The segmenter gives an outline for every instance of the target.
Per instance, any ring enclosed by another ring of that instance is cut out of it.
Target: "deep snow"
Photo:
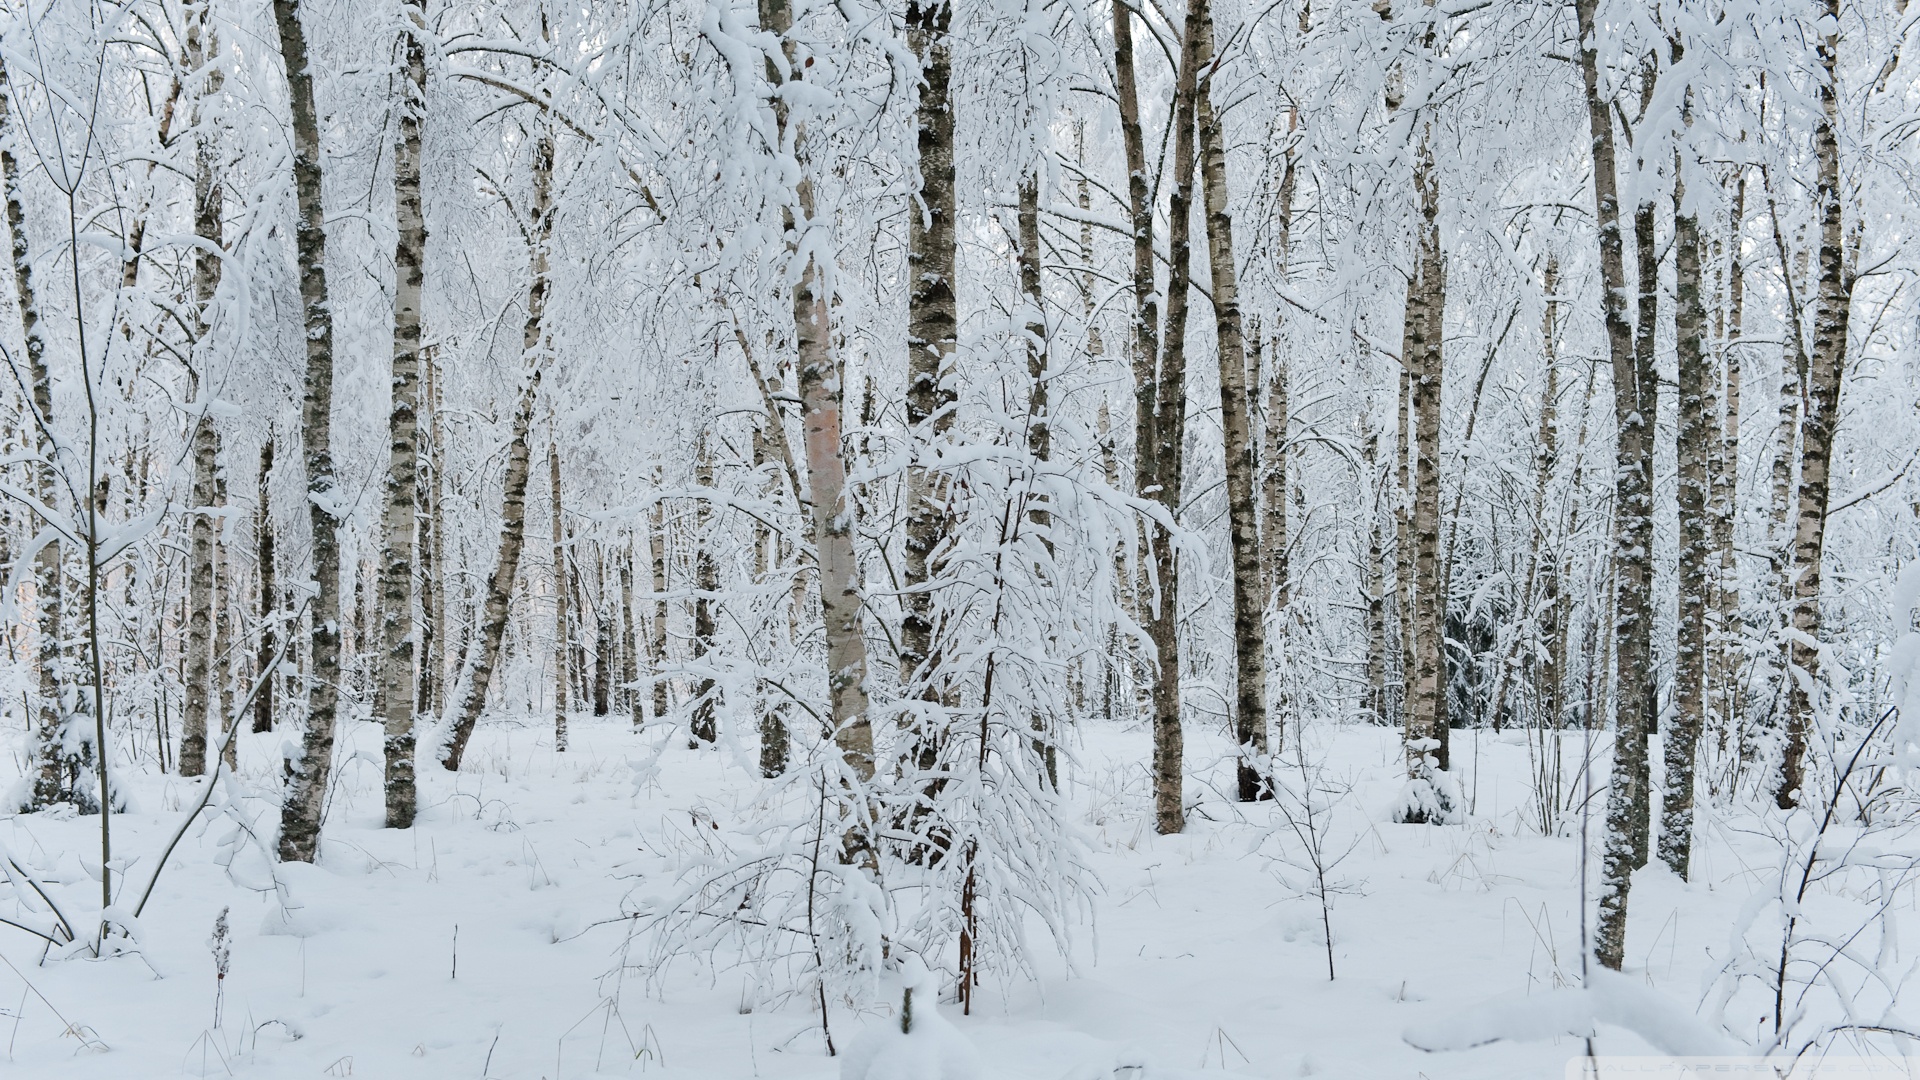
[[[683,750],[677,729],[633,734],[620,719],[574,718],[569,752],[555,753],[545,723],[492,722],[479,729],[461,775],[423,768],[419,824],[405,833],[380,829],[378,727],[361,721],[344,731],[321,862],[279,868],[294,908],[235,882],[262,883],[262,866],[241,851],[230,874],[218,864],[226,821],[189,832],[140,923],[145,958],[45,962],[34,938],[0,926],[0,1022],[7,1076],[113,1080],[147,1076],[545,1078],[646,1074],[667,1078],[835,1078],[842,1063],[826,1057],[806,1003],[742,1010],[759,995],[735,973],[680,968],[659,988],[619,969],[619,901],[634,885],[628,867],[649,835],[704,805],[727,815],[756,781],[725,752]],[[1469,824],[1439,827],[1389,824],[1400,754],[1396,732],[1361,727],[1308,733],[1323,787],[1352,787],[1334,802],[1329,848],[1352,853],[1332,872],[1335,981],[1328,982],[1318,900],[1302,895],[1297,842],[1273,821],[1273,806],[1230,804],[1231,763],[1217,731],[1188,734],[1189,798],[1199,802],[1186,834],[1162,838],[1150,830],[1146,732],[1096,724],[1081,731],[1067,783],[1103,889],[1073,965],[1044,955],[1042,981],[982,985],[973,1016],[942,1012],[981,1054],[985,1076],[1010,1080],[1147,1080],[1198,1075],[1474,1078],[1559,1077],[1583,1041],[1569,1036],[1443,1052],[1417,1050],[1402,1034],[1449,1029],[1489,999],[1543,994],[1580,980],[1578,842],[1526,830],[1526,748],[1513,737],[1455,732],[1456,771],[1473,803]],[[1656,868],[1641,873],[1633,889],[1627,977],[1685,1011],[1701,1001],[1702,973],[1753,880],[1707,824],[1691,886]],[[97,819],[37,815],[0,818],[0,842],[66,881],[56,894],[72,911],[93,913],[98,890],[80,857],[97,849]],[[137,810],[114,818],[115,844],[140,885],[199,783],[134,773]],[[222,1027],[212,1030],[216,978],[207,939],[226,906],[234,929]],[[246,736],[240,777],[261,788],[278,738]],[[1651,1052],[1600,1013],[1602,1052]],[[859,1028],[897,1020],[834,1014],[835,1035],[845,1049]],[[634,770],[659,745],[658,776],[636,784]]]

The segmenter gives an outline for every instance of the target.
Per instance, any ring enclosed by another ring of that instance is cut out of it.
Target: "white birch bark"
[[[1449,730],[1446,713],[1444,626],[1446,602],[1440,556],[1440,500],[1439,453],[1443,368],[1443,319],[1446,294],[1445,262],[1438,229],[1439,187],[1427,130],[1423,130],[1413,173],[1417,208],[1414,262],[1403,319],[1402,362],[1408,374],[1410,422],[1413,430],[1412,495],[1409,522],[1412,621],[1406,693],[1405,754],[1410,778],[1428,783],[1433,803],[1403,808],[1403,821],[1447,821],[1452,813],[1433,774],[1449,767]]]
[[[547,458],[550,501],[552,575],[555,603],[553,643],[554,653],[553,683],[554,687],[554,746],[557,753],[567,750],[570,670],[572,659],[570,645],[568,555],[565,541],[561,487],[561,467],[556,434],[550,440]]]
[[[1232,576],[1235,693],[1234,732],[1239,754],[1236,770],[1237,799],[1247,803],[1272,796],[1266,776],[1269,737],[1267,713],[1265,608],[1269,592],[1262,570],[1262,539],[1255,498],[1255,461],[1246,347],[1240,307],[1227,174],[1225,139],[1212,104],[1213,20],[1209,0],[1191,0],[1187,16],[1197,40],[1191,59],[1208,73],[1194,88],[1206,230],[1217,346]]]
[[[695,504],[693,531],[695,594],[693,609],[693,656],[696,664],[704,668],[711,665],[716,627],[714,608],[719,585],[718,564],[711,550],[712,498],[714,463],[710,439],[703,432],[696,455],[696,483],[704,492]],[[689,723],[689,748],[696,748],[701,743],[715,744],[718,736],[717,681],[709,674],[704,673],[696,680],[692,713]]]
[[[650,653],[652,676],[653,721],[658,722],[666,717],[670,709],[670,680],[666,672],[668,660],[668,623],[669,609],[665,594],[667,589],[666,510],[664,501],[656,501],[652,506],[648,545],[651,567],[652,592],[655,598],[650,624]]]
[[[908,44],[920,64],[921,84],[915,111],[916,163],[920,184],[909,219],[906,422],[914,459],[909,467],[907,519],[901,578],[903,616],[899,638],[902,693],[932,704],[943,699],[938,677],[932,593],[935,554],[943,541],[945,512],[939,502],[934,444],[951,429],[955,402],[951,381],[957,334],[954,114],[950,97],[952,4],[947,0],[908,0],[905,19]],[[911,756],[923,771],[931,769],[938,753],[939,731],[928,729],[935,713],[921,708],[905,721],[916,730]]]
[[[381,542],[381,573],[378,593],[384,740],[386,825],[391,828],[409,828],[415,815],[414,749],[417,700],[414,597],[415,554],[418,513],[420,359],[422,324],[423,263],[427,238],[421,191],[422,130],[425,118],[425,0],[409,0],[405,9],[404,72],[399,82],[398,138],[394,147],[394,191],[397,240],[394,249],[395,289],[387,468]]]
[[[310,674],[305,732],[297,759],[291,762],[281,824],[280,855],[283,860],[312,862],[317,853],[327,784],[331,769],[340,679],[340,553],[337,538],[340,493],[335,479],[331,445],[333,382],[333,320],[327,285],[322,150],[303,20],[303,0],[274,0],[273,9],[292,112],[293,175],[297,209],[296,243],[304,318],[305,360],[302,435],[311,538],[314,601],[311,607]]]
[[[1699,223],[1686,204],[1682,161],[1676,152],[1674,198],[1676,286],[1674,324],[1678,360],[1677,401],[1679,422],[1677,436],[1679,542],[1677,584],[1676,656],[1673,694],[1674,712],[1663,739],[1665,775],[1658,854],[1662,861],[1683,881],[1688,876],[1692,845],[1696,748],[1706,721],[1708,599],[1712,586],[1711,558],[1713,554],[1708,509],[1711,481],[1708,456],[1717,425],[1718,396],[1709,373],[1706,314],[1702,290],[1702,256]],[[1691,120],[1690,102],[1684,113]]]
[[[1797,804],[1805,774],[1803,762],[1814,711],[1825,703],[1809,689],[1820,675],[1822,561],[1830,486],[1831,457],[1846,366],[1852,283],[1843,248],[1843,214],[1839,157],[1839,1],[1823,0],[1817,50],[1823,77],[1816,81],[1816,99],[1820,106],[1813,137],[1818,179],[1815,189],[1820,225],[1816,311],[1802,427],[1799,488],[1793,542],[1792,636],[1787,732],[1776,802],[1783,809]]]
[[[1709,680],[1712,718],[1716,724],[1720,751],[1725,751],[1738,714],[1738,691],[1736,676],[1740,650],[1740,584],[1734,542],[1734,527],[1737,513],[1740,452],[1740,407],[1742,372],[1742,332],[1745,300],[1744,261],[1741,245],[1745,214],[1745,171],[1735,178],[1727,241],[1727,292],[1720,360],[1724,371],[1723,418],[1714,452],[1712,526],[1714,547],[1719,557],[1714,591],[1716,612]]]
[[[853,539],[854,504],[847,490],[845,453],[842,439],[843,383],[831,340],[828,271],[808,253],[791,297],[797,354],[796,369],[810,497],[810,511],[826,640],[830,722],[843,767],[850,780],[863,784],[874,777],[874,741],[868,709],[866,646],[861,624],[861,577]],[[790,256],[798,256],[802,231],[826,227],[816,219],[807,130],[799,124],[791,137],[801,168],[788,228]],[[788,0],[758,0],[761,28],[780,37],[791,79],[804,78],[791,37],[792,13]],[[874,855],[857,818],[843,837],[842,859],[871,866]],[[783,130],[790,119],[784,100],[776,99],[775,112]],[[779,84],[778,73],[770,71],[770,83]]]
[[[1631,328],[1626,309],[1627,288],[1619,204],[1612,102],[1602,88],[1596,38],[1596,0],[1575,0],[1580,43],[1580,63],[1588,115],[1604,317],[1614,388],[1616,425],[1615,518],[1616,626],[1625,632],[1634,620],[1649,621],[1645,549],[1635,546],[1650,540],[1650,413],[1644,413]],[[1624,958],[1626,919],[1634,858],[1632,823],[1635,786],[1646,773],[1645,708],[1649,696],[1624,693],[1619,697],[1618,722],[1606,815],[1595,952],[1600,964],[1618,970]],[[1623,692],[1639,684],[1649,673],[1649,657],[1637,650],[1647,639],[1626,632],[1600,636],[1610,650],[1617,638]]]
[[[275,528],[272,517],[269,487],[274,467],[275,437],[270,429],[261,450],[255,524],[255,557],[258,607],[261,629],[256,671],[268,672],[277,653],[280,634],[287,631],[281,625],[277,589]],[[266,678],[254,700],[252,729],[256,734],[274,730],[276,691],[280,678]]]
[[[637,658],[638,644],[634,614],[634,548],[630,538],[619,556],[618,572],[620,581],[621,599],[620,633],[621,637],[621,707],[630,714],[634,728],[637,732],[644,727],[645,716],[638,684],[639,674]]]

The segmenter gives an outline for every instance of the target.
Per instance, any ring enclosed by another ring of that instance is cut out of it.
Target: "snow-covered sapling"
[[[224,906],[214,922],[213,930],[208,942],[216,973],[213,1029],[221,1028],[224,1002],[224,983],[229,970],[231,949],[228,916],[230,908]]]
[[[1274,807],[1279,820],[1300,844],[1298,853],[1284,849],[1278,860],[1299,873],[1303,880],[1287,882],[1289,886],[1317,902],[1325,941],[1328,980],[1336,979],[1331,926],[1332,895],[1351,890],[1352,886],[1333,874],[1359,843],[1357,835],[1342,848],[1330,843],[1334,804],[1350,790],[1329,782],[1320,763],[1310,759],[1304,746],[1304,732],[1292,741],[1294,775],[1281,775],[1277,769],[1268,778],[1274,793]]]

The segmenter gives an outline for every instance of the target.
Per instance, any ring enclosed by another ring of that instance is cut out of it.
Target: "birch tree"
[[[312,550],[313,595],[310,643],[310,671],[304,732],[298,758],[290,763],[287,793],[282,810],[279,855],[287,861],[311,862],[316,858],[332,760],[341,675],[340,638],[340,552],[337,535],[341,509],[331,450],[334,365],[333,348],[333,312],[328,298],[326,217],[323,196],[323,152],[305,29],[303,0],[274,0],[273,10],[292,114],[294,186],[297,210],[296,242],[305,331],[305,373],[301,428]]]
[[[1595,15],[1596,0],[1576,0],[1580,64],[1588,115],[1604,321],[1612,376],[1616,428],[1615,519],[1615,559],[1619,581],[1614,617],[1618,640],[1620,683],[1612,769],[1607,802],[1599,920],[1593,947],[1601,964],[1617,970],[1623,961],[1628,897],[1635,862],[1633,817],[1637,791],[1644,781],[1647,719],[1644,711],[1652,702],[1647,630],[1651,528],[1650,454],[1651,387],[1641,389],[1642,372],[1626,310],[1627,287],[1618,190],[1613,109],[1603,85]]]
[[[410,0],[404,11],[404,74],[400,81],[393,171],[397,239],[393,259],[395,279],[392,380],[385,510],[382,525],[382,564],[379,590],[382,662],[380,681],[383,703],[386,821],[389,828],[409,828],[415,815],[414,747],[417,700],[414,596],[419,460],[420,356],[422,344],[421,307],[427,235],[421,195],[422,128],[426,111],[426,0]]]
[[[1254,448],[1245,336],[1242,326],[1227,179],[1225,142],[1213,103],[1214,22],[1208,0],[1190,0],[1187,17],[1198,39],[1191,60],[1208,71],[1194,91],[1201,152],[1208,251],[1217,342],[1233,583],[1233,631],[1236,665],[1235,737],[1241,749],[1236,778],[1238,798],[1245,803],[1272,797],[1269,783],[1262,776],[1268,754],[1265,613],[1269,590],[1262,572],[1260,523],[1256,513]],[[1268,543],[1284,544],[1284,536],[1269,536]]]
[[[1681,151],[1675,150],[1674,249],[1676,272],[1674,327],[1678,358],[1678,409],[1677,456],[1679,479],[1678,609],[1674,697],[1675,709],[1664,736],[1665,786],[1660,832],[1659,858],[1682,879],[1688,876],[1692,841],[1696,748],[1706,720],[1707,604],[1710,593],[1712,548],[1708,515],[1711,483],[1709,455],[1719,410],[1718,397],[1708,372],[1707,323],[1702,280],[1702,244],[1696,208],[1688,203]]]
[[[1846,364],[1853,284],[1843,247],[1844,212],[1840,170],[1840,6],[1837,0],[1824,0],[1813,31],[1819,74],[1814,95],[1819,109],[1812,134],[1817,176],[1815,189],[1819,223],[1817,303],[1806,383],[1796,521],[1793,536],[1792,640],[1786,742],[1775,796],[1779,807],[1796,806],[1804,778],[1804,760],[1813,711],[1821,704],[1808,688],[1820,672],[1822,558],[1830,493],[1831,462]]]
[[[905,13],[908,43],[920,65],[921,84],[915,115],[919,193],[909,212],[909,264],[911,279],[908,299],[906,420],[915,458],[908,475],[909,500],[901,582],[903,615],[900,636],[902,682],[912,696],[939,703],[932,580],[935,555],[942,539],[942,511],[938,501],[938,442],[952,427],[955,398],[950,385],[943,385],[953,361],[957,333],[954,162],[954,117],[950,98],[952,5],[948,0],[910,0]],[[930,715],[909,722],[923,729],[922,742],[936,739]],[[923,761],[931,746],[918,752]]]
[[[529,249],[526,312],[521,341],[523,371],[506,450],[497,552],[480,616],[480,646],[465,677],[467,685],[461,708],[449,731],[443,761],[448,770],[457,772],[474,727],[484,710],[492,678],[501,658],[501,648],[525,542],[526,498],[531,466],[531,430],[543,371],[552,360],[552,345],[546,320],[552,277],[554,136],[551,124],[542,122],[532,146],[530,202],[524,227]],[[551,468],[557,501],[557,464]],[[561,571],[556,563],[556,586]]]
[[[1438,224],[1439,182],[1429,141],[1431,128],[1423,123],[1414,165],[1414,186],[1418,207],[1415,230],[1414,269],[1408,284],[1400,359],[1407,372],[1412,429],[1412,499],[1408,537],[1411,548],[1411,650],[1406,676],[1405,731],[1408,772],[1413,782],[1399,816],[1408,821],[1445,821],[1454,815],[1453,799],[1442,776],[1449,764],[1449,727],[1446,712],[1445,599],[1440,555],[1440,434],[1444,344],[1443,327],[1446,298],[1446,271]]]

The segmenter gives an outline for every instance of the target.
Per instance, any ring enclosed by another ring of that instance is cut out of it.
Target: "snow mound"
[[[937,1011],[938,984],[919,958],[909,957],[901,965],[902,998],[911,1002],[911,1030],[905,1030],[898,1019],[867,1029],[848,1049],[842,1059],[840,1080],[986,1080],[979,1052],[961,1032]]]
[[[1734,1039],[1705,1025],[1687,1008],[1621,974],[1603,968],[1590,971],[1587,987],[1560,989],[1543,993],[1503,995],[1466,1009],[1448,1012],[1408,1027],[1402,1036],[1409,1045],[1430,1052],[1463,1050],[1498,1041],[1540,1041],[1564,1035],[1583,1037],[1593,1034],[1597,1024],[1604,1023],[1630,1030],[1662,1053],[1678,1056],[1715,1056],[1739,1054],[1743,1049]]]

